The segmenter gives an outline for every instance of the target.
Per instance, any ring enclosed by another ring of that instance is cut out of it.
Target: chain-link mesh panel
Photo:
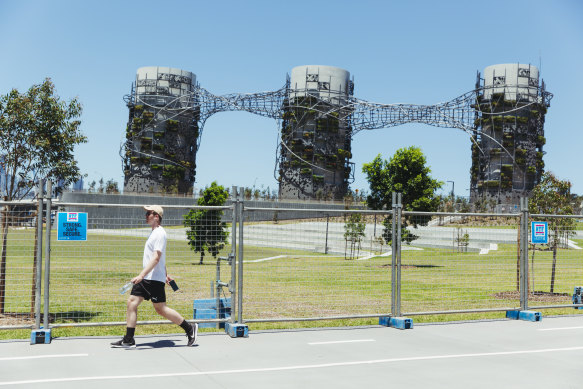
[[[572,304],[575,287],[583,287],[583,217],[578,218],[557,216],[553,217],[532,215],[529,222],[529,238],[533,235],[532,222],[535,222],[535,231],[537,222],[546,222],[547,244],[533,244],[532,238],[528,248],[529,282],[529,306],[536,307],[564,305],[568,306]],[[543,234],[546,228],[538,229],[537,234]],[[534,241],[538,240],[536,235]]]
[[[389,315],[391,310],[392,213],[388,212],[246,208],[243,213],[243,295],[243,317],[245,321],[340,318]],[[403,314],[515,309],[521,305],[519,287],[520,219],[517,215],[431,214],[403,212],[401,235],[401,276],[396,285],[401,287],[400,310]],[[119,289],[142,270],[144,247],[152,229],[146,224],[144,208],[134,205],[76,205],[58,204],[49,221],[56,222],[59,211],[88,212],[88,241],[58,241],[56,223],[51,230],[50,321],[52,325],[84,323],[125,323],[127,294],[120,295]],[[176,280],[179,290],[166,289],[167,303],[187,319],[206,320],[228,320],[237,305],[229,291],[231,284],[232,207],[198,207],[166,206],[162,223],[167,235],[166,263],[169,275]],[[547,221],[549,234],[549,244],[528,244],[528,306],[533,308],[571,306],[575,287],[583,287],[583,218],[535,215],[529,221]],[[0,325],[4,328],[34,324],[37,217],[35,204],[4,205],[0,217],[1,234],[1,299]],[[139,307],[138,321],[164,321],[148,301]],[[43,254],[47,240],[43,230]]]
[[[0,211],[0,301],[0,326],[7,327],[29,325],[34,323],[36,275],[36,261],[37,214],[36,205],[12,204],[5,204]]]
[[[256,214],[261,213],[264,220],[244,224],[244,265],[243,316],[245,320],[343,317],[386,314],[390,313],[391,291],[391,257],[390,248],[382,237],[382,221],[387,214],[371,214],[355,212],[341,212],[329,211],[316,213],[299,210],[287,210],[245,209],[244,219],[257,220]]]
[[[436,215],[422,215],[403,212],[401,261],[402,311],[406,313],[425,312],[439,312],[461,310],[500,309],[519,306],[519,247],[518,242],[520,221],[519,217],[492,216]]]
[[[85,207],[81,210],[88,213],[88,232],[87,241],[56,241],[57,233],[52,231],[50,309],[52,323],[77,323],[126,322],[126,302],[130,292],[120,295],[120,288],[142,271],[144,247],[152,228],[146,224],[145,211],[140,207]],[[162,224],[167,234],[166,265],[168,273],[175,281],[179,289],[176,293],[169,287],[165,288],[168,306],[176,310],[186,319],[194,319],[194,300],[215,297],[217,290],[215,286],[217,257],[228,255],[230,248],[230,224],[222,220],[231,216],[232,210],[226,207],[208,210],[193,206],[190,218],[184,219],[191,209],[165,206]],[[153,321],[166,320],[155,312],[150,302],[145,301],[138,309],[138,321]],[[230,281],[230,267],[223,265],[223,276]],[[228,307],[224,306],[218,317],[224,317]],[[228,290],[220,290],[224,297],[230,297]],[[206,319],[215,319],[207,315]]]

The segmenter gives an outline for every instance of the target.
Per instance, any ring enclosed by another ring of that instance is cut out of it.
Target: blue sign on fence
[[[536,244],[548,244],[548,226],[547,222],[531,222],[531,243]]]
[[[58,229],[58,240],[83,241],[87,241],[87,213],[71,212],[59,212],[57,221]]]

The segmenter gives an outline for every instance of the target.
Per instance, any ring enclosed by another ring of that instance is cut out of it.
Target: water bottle
[[[129,281],[119,289],[119,293],[122,295],[132,288],[133,287],[133,283],[130,281]]]

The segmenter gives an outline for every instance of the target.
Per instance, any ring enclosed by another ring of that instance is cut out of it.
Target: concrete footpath
[[[0,341],[0,387],[29,388],[141,388],[254,388],[363,388],[386,387],[417,388],[582,388],[583,382],[583,316],[553,318],[546,317],[540,322],[505,320],[417,325],[411,330],[399,330],[377,326],[368,327],[312,329],[288,331],[251,331],[249,338],[231,338],[223,334],[200,334],[197,347],[187,347],[184,334],[137,337],[138,348],[131,350],[109,348],[109,343],[115,338],[95,337],[54,339],[50,345],[31,345],[26,341]]]

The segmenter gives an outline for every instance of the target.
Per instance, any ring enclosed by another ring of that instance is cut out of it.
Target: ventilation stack
[[[349,183],[353,181],[354,164],[350,162],[352,129],[350,124],[351,112],[345,108],[347,100],[353,93],[354,88],[348,71],[336,67],[315,65],[293,67],[288,83],[289,90],[288,99],[284,102],[281,133],[281,141],[278,148],[278,177],[280,199],[342,199],[347,191]]]
[[[539,84],[539,70],[532,65],[514,64],[500,64],[485,67],[483,80],[478,72],[475,130],[474,132],[477,142],[472,144],[471,191],[471,199],[472,203],[483,202],[491,208],[495,205],[498,210],[512,211],[518,206],[520,197],[525,196],[539,183],[544,170],[543,147],[546,141],[544,135],[544,119],[549,105],[545,98],[544,81]]]
[[[147,193],[192,194],[195,176],[195,163],[197,140],[199,134],[198,123],[199,110],[192,100],[197,76],[190,72],[174,68],[162,67],[142,67],[137,70],[136,80],[131,93],[127,98],[129,114],[123,160],[124,176],[124,193]]]

